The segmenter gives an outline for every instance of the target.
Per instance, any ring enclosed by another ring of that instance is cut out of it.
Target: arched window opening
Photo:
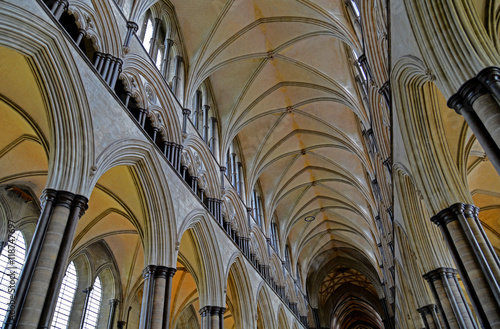
[[[263,219],[263,206],[262,208],[263,203],[262,201],[261,194],[258,188],[258,184],[256,184],[253,190],[252,196],[252,200],[251,200],[253,212],[252,212],[255,222],[261,227],[262,227]]]
[[[100,277],[96,277],[92,289],[88,298],[88,302],[84,316],[82,329],[96,329],[99,316],[99,312],[101,304],[102,292],[101,282],[99,278]]]
[[[75,294],[77,287],[77,276],[76,267],[72,261],[68,266],[60,289],[55,311],[51,324],[51,328],[65,329],[68,325],[70,315]]]
[[[236,190],[240,197],[244,195],[244,190],[243,167],[243,163],[240,150],[236,139],[234,139],[231,144],[226,154],[226,175],[228,179]]]
[[[291,265],[290,252],[290,248],[288,244],[285,247],[285,265],[289,272],[291,272]]]
[[[146,17],[144,35],[142,41],[144,47],[149,54],[149,50],[150,52],[152,42],[154,41],[152,40],[153,34],[153,22],[151,18],[151,15],[147,15]]]
[[[271,221],[270,233],[271,237],[271,244],[274,249],[278,254],[279,253],[278,248],[279,243],[278,242],[278,240],[277,225],[274,220],[272,223]]]
[[[211,151],[214,156],[217,157],[218,147],[218,122],[216,114],[216,111],[212,105],[214,103],[210,87],[209,81],[207,78],[199,87],[192,99],[192,109],[190,118],[194,126]]]
[[[16,284],[25,261],[26,246],[24,238],[20,231],[16,231],[11,235],[9,235],[8,240],[4,246],[0,255],[0,323],[3,323],[8,309],[11,304],[11,296],[13,295]]]

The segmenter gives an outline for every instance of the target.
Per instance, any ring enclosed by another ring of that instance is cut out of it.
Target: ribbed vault
[[[208,80],[212,88],[218,119],[221,145],[219,155],[220,164],[225,162],[225,155],[233,140],[237,139],[243,154],[246,185],[244,198],[247,205],[251,204],[253,190],[258,189],[263,205],[263,232],[268,232],[272,220],[277,224],[281,258],[285,259],[286,246],[290,247],[291,271],[295,273],[297,264],[301,264],[301,277],[306,277],[312,267],[317,272],[334,257],[341,256],[355,259],[359,256],[374,268],[378,268],[379,260],[374,221],[376,205],[370,185],[371,162],[362,132],[371,126],[370,114],[361,97],[359,87],[354,79],[353,50],[360,55],[362,46],[344,1],[291,1],[279,0],[217,1],[205,2],[172,0],[182,29],[188,71],[183,103],[190,104],[201,84]],[[303,220],[309,216],[311,222]]]

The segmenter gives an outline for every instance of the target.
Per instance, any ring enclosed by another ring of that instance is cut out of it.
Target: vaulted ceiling
[[[197,1],[173,0],[187,54],[188,77],[185,103],[189,103],[199,85],[208,78],[211,84],[218,114],[221,142],[220,163],[224,163],[223,155],[234,138],[238,139],[244,161],[247,190],[246,200],[250,200],[251,189],[258,183],[262,192],[267,228],[272,217],[278,222],[281,249],[290,244],[292,261],[301,263],[304,276],[310,271],[316,271],[338,255],[366,261],[376,268],[378,254],[375,236],[374,213],[375,206],[367,173],[370,169],[370,158],[363,140],[362,129],[370,126],[368,113],[355,80],[352,50],[361,55],[361,44],[351,15],[344,1],[309,0]],[[304,220],[308,216],[315,216],[311,223]]]

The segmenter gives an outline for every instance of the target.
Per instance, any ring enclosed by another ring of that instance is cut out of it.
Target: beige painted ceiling
[[[377,266],[373,216],[374,203],[367,175],[370,160],[362,139],[360,120],[367,128],[369,120],[354,79],[352,59],[348,56],[353,46],[360,55],[358,39],[344,1],[291,1],[287,0],[199,1],[173,0],[187,56],[188,76],[185,104],[189,104],[198,86],[208,78],[212,86],[218,115],[221,139],[220,163],[224,163],[223,155],[233,139],[237,137],[243,154],[247,187],[246,200],[250,200],[249,190],[258,182],[262,190],[267,229],[272,217],[278,221],[281,249],[289,243],[292,253],[292,262],[300,261],[305,276],[313,263],[315,271],[338,253],[353,257],[360,254]],[[317,218],[309,223],[303,221],[309,214]]]

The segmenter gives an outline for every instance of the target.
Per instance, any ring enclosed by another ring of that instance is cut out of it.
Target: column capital
[[[210,315],[212,307],[213,306],[205,306],[199,310],[200,315],[203,317]]]
[[[423,277],[426,281],[431,282],[438,280],[440,280],[442,276],[450,277],[455,276],[456,276],[457,272],[457,270],[453,268],[450,268],[442,267],[431,271],[423,275]]]
[[[380,93],[378,94],[383,94],[387,92],[388,91],[390,87],[390,84],[389,80],[387,81],[380,87],[378,91]]]
[[[142,271],[142,275],[144,279],[148,279],[154,276],[157,268],[157,266],[153,265],[149,265]]]
[[[481,96],[488,93],[487,89],[482,85],[478,78],[471,78],[464,83],[458,90],[455,94],[451,96],[447,102],[447,106],[455,110],[460,115],[462,110],[466,104],[471,105]]]
[[[210,315],[213,316],[218,315],[220,314],[220,310],[221,308],[217,306],[212,306],[210,310]]]
[[[432,222],[439,226],[442,225],[446,226],[449,223],[457,220],[457,216],[462,215],[469,217],[476,217],[479,211],[479,208],[475,206],[470,204],[460,203],[455,203],[449,207],[442,210],[437,214],[430,218]]]
[[[191,114],[191,110],[190,110],[186,108],[184,108],[183,111],[183,115],[185,115],[189,116]]]
[[[477,78],[483,85],[487,86],[491,86],[491,85],[500,83],[500,69],[499,67],[491,66],[493,67],[488,67],[484,69],[478,73]]]
[[[116,306],[120,301],[119,299],[110,299],[109,302],[110,305]]]
[[[221,166],[220,169],[221,172],[226,172],[227,168],[223,166]]]
[[[127,28],[132,30],[134,33],[138,31],[138,24],[132,21],[128,21],[127,24]]]
[[[432,313],[436,312],[436,305],[434,304],[431,304],[427,305],[417,309],[417,311],[421,314],[434,314]]]
[[[357,60],[359,64],[364,64],[362,63],[367,61],[367,58],[365,54],[364,53],[360,55]]]

